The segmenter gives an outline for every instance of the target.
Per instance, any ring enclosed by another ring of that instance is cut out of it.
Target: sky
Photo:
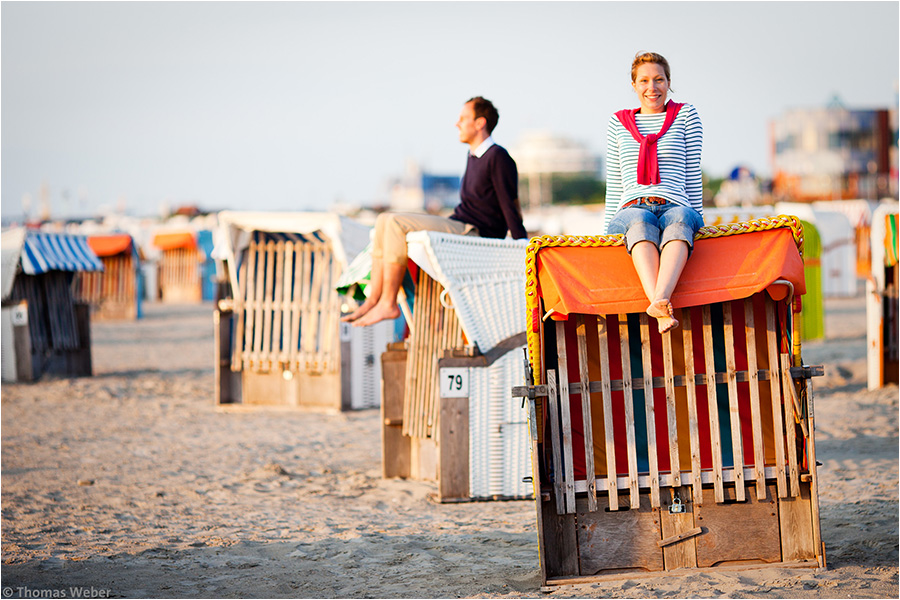
[[[581,142],[604,161],[607,120],[618,109],[639,106],[630,84],[630,64],[637,51],[661,52],[671,64],[673,100],[695,105],[704,125],[703,171],[716,178],[743,164],[763,177],[771,174],[769,122],[789,109],[822,107],[837,96],[848,109],[898,107],[898,2],[6,2],[0,4],[0,195],[3,221],[22,217],[24,197],[30,198],[33,216],[44,185],[54,218],[82,217],[117,209],[135,215],[156,215],[167,206],[196,205],[205,210],[330,210],[339,204],[386,204],[389,179],[401,176],[409,159],[435,174],[462,175],[468,149],[459,142],[455,124],[464,101],[478,94],[493,100],[502,115],[493,138],[508,149],[527,131],[543,130]]]

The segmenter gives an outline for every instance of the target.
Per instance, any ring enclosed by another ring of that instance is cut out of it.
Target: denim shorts
[[[701,215],[695,209],[670,202],[663,204],[647,204],[642,202],[619,210],[609,222],[607,234],[624,234],[626,249],[630,254],[635,243],[648,240],[660,249],[671,240],[683,240],[688,244],[690,253],[693,249],[693,238],[704,223]]]

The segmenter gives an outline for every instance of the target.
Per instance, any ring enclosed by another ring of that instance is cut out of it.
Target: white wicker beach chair
[[[492,239],[425,231],[418,231],[407,235],[410,258],[443,286],[446,292],[441,303],[453,307],[468,340],[476,345],[482,353],[487,353],[503,341],[525,331],[525,323],[522,316],[525,312],[525,250],[528,244],[527,240]]]
[[[509,388],[525,380],[524,364],[525,332],[525,258],[526,240],[490,239],[425,231],[407,234],[410,259],[443,287],[441,303],[453,309],[468,342],[487,358],[485,366],[465,367],[468,378],[469,423],[469,497],[474,499],[528,497],[532,491],[531,484],[523,480],[532,474],[527,435],[527,418],[523,406],[509,398]]]

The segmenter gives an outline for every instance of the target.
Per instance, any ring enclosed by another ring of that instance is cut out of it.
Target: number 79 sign
[[[464,367],[448,367],[439,369],[440,391],[440,398],[467,398],[469,395],[469,369]]]

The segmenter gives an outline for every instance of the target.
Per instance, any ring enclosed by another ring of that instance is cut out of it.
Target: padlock
[[[671,505],[669,506],[669,510],[670,514],[677,514],[684,513],[685,509],[684,505],[681,501],[679,496],[675,496],[673,500]]]

